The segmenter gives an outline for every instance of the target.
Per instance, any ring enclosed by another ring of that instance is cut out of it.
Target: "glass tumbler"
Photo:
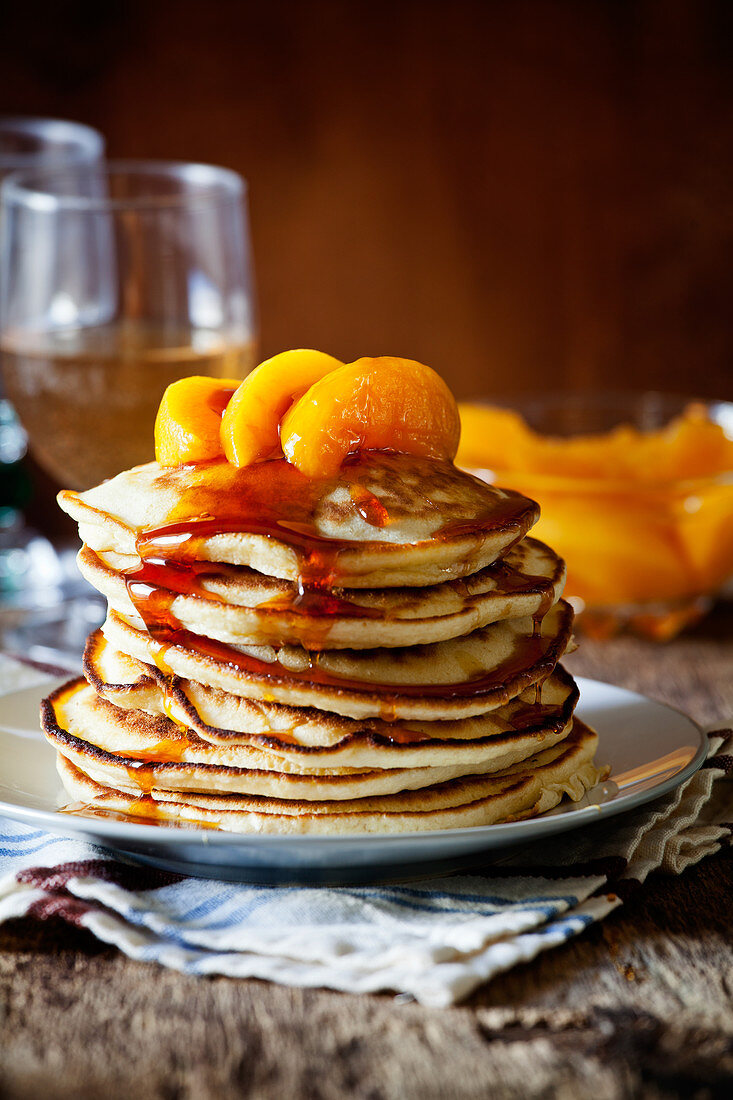
[[[124,469],[154,458],[153,426],[158,404],[168,383],[190,374],[243,378],[253,366],[255,357],[255,312],[245,182],[233,171],[205,165],[162,162],[117,162],[100,168],[26,173],[7,179],[0,194],[5,228],[0,274],[0,344],[6,388],[29,437],[30,448],[38,463],[62,486],[82,490]]]
[[[21,611],[51,605],[61,600],[65,573],[64,565],[47,539],[27,525],[22,510],[30,495],[30,482],[22,460],[27,450],[27,437],[10,403],[0,389],[0,619],[17,618]],[[15,116],[0,116],[0,182],[11,173],[25,170],[101,163],[104,153],[104,139],[99,132],[83,124],[53,119]],[[3,225],[0,217],[0,252],[2,249]]]
[[[81,490],[154,457],[154,421],[161,397],[168,384],[188,374],[243,378],[255,364],[256,315],[245,181],[233,171],[203,164],[142,161],[21,172],[6,179],[0,191],[0,208],[4,226],[0,264],[0,350],[6,388],[28,437],[34,459],[58,485]]]

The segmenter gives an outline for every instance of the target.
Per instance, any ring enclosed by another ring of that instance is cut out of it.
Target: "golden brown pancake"
[[[134,568],[125,579],[126,563],[135,560],[112,554],[98,555],[84,546],[77,559],[82,576],[108,599],[110,606],[128,620],[141,626],[136,601],[164,608],[187,630],[233,645],[301,644],[309,649],[394,647],[448,640],[501,620],[535,616],[559,600],[565,579],[564,562],[537,540],[525,539],[503,559],[468,578],[427,587],[317,591],[301,595],[294,583],[271,578],[242,567],[229,566],[218,575],[213,572],[196,579],[197,593],[179,595],[165,586],[181,582],[181,571],[147,569],[144,582],[136,579]]]
[[[598,736],[577,720],[570,734],[558,744],[525,761],[490,776],[467,776],[417,790],[353,799],[320,801],[234,794],[205,794],[172,792],[155,788],[140,797],[91,779],[62,754],[58,753],[58,768],[66,789],[82,804],[93,804],[93,809],[131,815],[164,824],[205,825],[228,831],[246,833],[339,835],[408,833],[426,830],[486,825],[548,811],[565,795],[577,800],[604,775],[593,763]]]
[[[314,708],[293,707],[252,701],[175,677],[168,679],[158,670],[113,651],[99,634],[91,636],[85,656],[85,674],[95,693],[123,710],[141,711],[154,718],[165,716],[190,734],[217,747],[246,746],[262,749],[281,761],[280,767],[300,771],[336,767],[390,767],[440,765],[459,759],[483,759],[495,749],[495,739],[518,733],[536,738],[538,743],[567,731],[579,695],[572,676],[559,666],[540,687],[540,692],[533,686],[503,707],[472,718],[429,722],[405,720],[390,723],[377,719],[354,720]],[[97,725],[90,740],[116,752],[128,742],[122,729],[115,740],[113,728],[102,744]]]
[[[183,792],[238,793],[288,799],[319,800],[343,800],[427,787],[469,774],[481,775],[499,771],[554,745],[568,734],[570,727],[539,735],[519,732],[484,740],[483,749],[468,756],[459,750],[442,764],[409,768],[392,759],[393,767],[355,768],[307,769],[313,754],[301,758],[302,771],[282,767],[283,759],[254,748],[234,745],[221,749],[176,728],[171,721],[130,710],[122,711],[97,696],[82,677],[54,693],[42,708],[42,725],[47,738],[75,766],[96,781],[136,795],[155,789]],[[115,751],[107,747],[112,741]]]
[[[346,461],[334,479],[308,479],[282,459],[237,470],[224,460],[176,468],[139,466],[86,493],[61,493],[62,506],[80,522],[82,573],[108,598],[109,612],[103,628],[89,637],[82,678],[58,690],[44,703],[43,724],[68,791],[100,812],[121,813],[161,823],[194,824],[246,833],[325,834],[394,833],[497,822],[551,809],[564,794],[577,799],[601,774],[592,762],[597,737],[573,717],[578,688],[557,662],[572,645],[572,609],[561,598],[565,566],[550,549],[525,536],[539,515],[537,506],[518,494],[488,486],[445,462],[401,454],[368,451]]]
[[[293,706],[312,706],[354,718],[381,717],[432,720],[468,717],[499,707],[531,685],[546,679],[571,642],[573,616],[571,607],[561,600],[545,617],[535,639],[533,619],[499,622],[466,636],[431,645],[369,651],[327,650],[313,657],[298,647],[228,647],[182,633],[171,642],[157,643],[146,630],[133,626],[111,610],[101,630],[115,648],[149,664],[156,664],[172,674],[254,700],[271,701]]]
[[[493,487],[457,469],[452,463],[402,454],[365,452],[362,461],[344,465],[337,478],[317,482],[306,478],[283,458],[237,470],[226,461],[167,469],[152,463],[137,467],[81,494],[64,490],[59,496],[60,506],[79,522],[82,539],[94,552],[136,555],[142,534],[180,523],[192,537],[190,552],[195,559],[249,566],[263,574],[295,581],[315,574],[335,585],[352,588],[423,586],[471,575],[497,559],[524,536],[539,517],[538,505],[518,494]],[[171,544],[169,531],[166,545],[181,548],[180,531]]]

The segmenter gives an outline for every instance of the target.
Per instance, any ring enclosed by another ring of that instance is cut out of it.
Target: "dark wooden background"
[[[261,309],[263,354],[294,345],[315,345],[342,357],[386,353],[422,358],[442,371],[460,397],[563,385],[581,388],[615,383],[733,397],[733,36],[733,5],[727,0],[555,0],[387,0],[154,0],[87,2],[8,0],[0,9],[0,110],[83,119],[106,132],[110,155],[196,159],[230,165],[249,177]]]

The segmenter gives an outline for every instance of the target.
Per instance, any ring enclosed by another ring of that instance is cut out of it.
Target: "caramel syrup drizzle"
[[[192,516],[139,532],[135,545],[142,564],[125,575],[131,598],[156,613],[155,600],[165,602],[165,597],[153,595],[152,587],[162,587],[177,594],[193,594],[212,600],[223,599],[203,586],[199,578],[216,570],[215,564],[197,559],[197,549],[202,539],[221,533],[251,533],[285,542],[299,553],[300,563],[297,595],[280,596],[256,609],[261,612],[292,611],[312,620],[329,617],[380,618],[380,610],[352,603],[336,593],[338,557],[346,550],[354,548],[354,542],[321,536],[312,527],[312,515],[324,487],[304,476],[284,460],[274,460],[238,471],[232,481],[231,466],[229,478],[217,487],[216,463],[202,464],[195,470],[213,472],[211,484],[201,477],[191,493]],[[529,503],[518,494],[510,494],[474,523],[445,524],[435,537],[444,540],[518,524]],[[387,508],[372,492],[356,482],[349,487],[356,510],[377,532],[391,523]],[[543,578],[517,577],[504,565],[501,593],[538,591],[532,584],[543,582],[551,607],[553,592]],[[352,471],[361,464],[355,457],[347,465]],[[207,510],[216,507],[218,518]],[[504,563],[497,563],[497,574]]]
[[[532,638],[534,642],[541,637],[543,620],[553,605],[554,599],[554,585],[552,581],[540,576],[533,576],[514,571],[504,561],[500,561],[495,564],[495,569],[501,576],[501,589],[503,594],[536,592],[541,597],[539,607],[532,617],[533,621]],[[543,679],[538,679],[535,685],[535,706],[541,705]]]
[[[169,614],[149,621],[148,631],[159,644],[156,662],[163,672],[168,666],[165,655],[173,647],[189,650],[255,679],[280,684],[299,682],[314,684],[339,691],[343,690],[395,699],[421,697],[426,698],[457,699],[488,694],[509,680],[532,668],[535,678],[549,675],[563,652],[569,631],[563,630],[554,636],[528,634],[522,638],[514,653],[493,670],[477,674],[463,681],[441,684],[424,684],[369,682],[334,675],[319,666],[317,653],[312,654],[309,667],[302,669],[287,669],[279,664],[266,662],[249,654],[243,653],[224,643],[199,635],[180,627],[175,617]]]
[[[124,755],[119,757],[115,751],[97,747],[100,753],[108,754],[115,758],[116,766],[122,768],[131,784],[145,794],[149,794],[155,787],[155,768],[161,764],[172,763],[176,764],[184,762],[185,751],[188,745],[188,737],[183,733],[177,736],[158,738],[155,743],[143,749],[132,749],[126,746],[122,751]],[[59,722],[59,710],[69,703],[73,696],[87,687],[86,681],[73,681],[52,696],[52,704],[55,721],[60,729],[64,728]],[[127,761],[140,761],[136,764],[128,764]],[[75,738],[70,732],[68,736]]]
[[[191,489],[165,525],[139,532],[135,545],[142,564],[125,575],[128,594],[151,635],[158,643],[154,661],[167,678],[172,674],[165,655],[172,646],[189,649],[251,676],[279,683],[301,681],[332,688],[380,695],[383,720],[392,721],[399,697],[458,698],[488,693],[532,665],[541,677],[549,674],[562,653],[565,639],[544,638],[540,625],[554,598],[553,585],[544,578],[516,574],[502,562],[495,563],[502,593],[541,591],[542,599],[531,636],[522,639],[514,654],[498,668],[452,684],[407,684],[367,683],[335,676],[320,668],[316,651],[307,670],[285,670],[183,628],[170,609],[177,594],[197,594],[217,598],[201,586],[200,577],[216,567],[196,556],[203,538],[230,533],[249,533],[284,542],[299,554],[298,595],[284,607],[269,605],[272,611],[288,610],[304,616],[315,627],[323,623],[322,642],[327,639],[329,617],[346,614],[361,618],[380,615],[379,610],[354,606],[335,593],[339,556],[355,543],[322,536],[313,529],[312,517],[324,493],[324,484],[308,479],[282,458],[235,471],[226,463],[216,462],[192,467]],[[531,506],[522,495],[509,492],[473,523],[447,523],[434,537],[445,540],[515,527],[521,536],[521,521]],[[383,502],[356,481],[349,488],[356,509],[377,532],[391,521]],[[369,461],[357,455],[347,465],[352,472]],[[319,629],[308,647],[319,650]]]

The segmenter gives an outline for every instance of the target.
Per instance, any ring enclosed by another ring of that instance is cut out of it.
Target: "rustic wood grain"
[[[111,156],[200,160],[229,165],[249,177],[265,355],[292,346],[316,346],[342,357],[390,353],[422,359],[442,372],[460,397],[556,387],[631,386],[731,397],[733,202],[733,8],[728,0],[632,0],[622,3],[543,0],[163,0],[99,4],[70,0],[59,4],[10,3],[0,6],[0,111],[46,114],[88,121],[106,133]]]
[[[543,1096],[574,1100],[623,1100],[631,1096],[728,1098],[733,1082],[733,861],[726,851],[674,879],[655,876],[604,922],[569,943],[493,981],[463,1006],[433,1011],[388,995],[360,996],[279,987],[252,980],[196,979],[131,961],[82,932],[58,924],[17,921],[0,929],[0,1096],[5,1100],[92,1100],[121,1097],[139,1100],[228,1100],[236,1097],[383,1100]],[[685,637],[662,647],[628,639],[584,644],[571,660],[575,671],[629,685],[678,706],[705,723],[733,715],[733,608],[729,604]]]

